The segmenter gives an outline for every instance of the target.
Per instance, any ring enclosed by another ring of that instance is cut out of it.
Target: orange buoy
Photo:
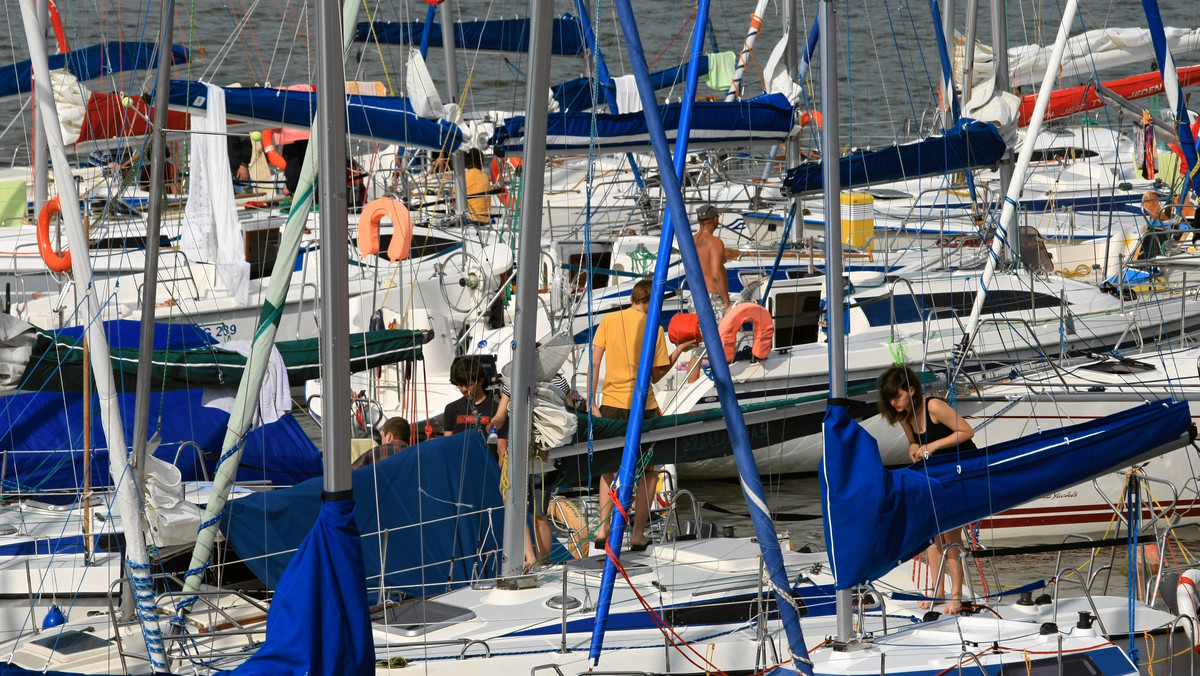
[[[668,325],[668,336],[671,342],[676,345],[692,341],[701,341],[701,336],[698,321],[698,314],[681,312],[672,316]]]
[[[390,261],[395,262],[408,258],[410,252],[413,233],[413,223],[407,207],[399,200],[393,197],[380,197],[369,202],[364,206],[360,214],[358,224],[358,248],[363,255],[379,254],[380,248],[380,223],[386,218],[391,222],[393,231],[386,255]]]
[[[39,253],[49,269],[56,272],[65,273],[71,270],[71,255],[69,251],[56,251],[50,239],[50,225],[54,217],[62,213],[60,197],[54,197],[45,204],[39,215],[36,234]]]
[[[804,110],[800,117],[800,124],[802,127],[814,123],[820,128],[823,128],[823,118],[820,112],[811,110]]]
[[[751,354],[758,360],[766,359],[772,349],[774,329],[770,312],[763,306],[756,303],[742,302],[732,306],[718,326],[727,361],[734,358],[737,340],[737,335],[743,324],[750,322],[753,326],[754,336]]]
[[[275,138],[276,132],[282,130],[266,130],[262,132],[262,147],[268,161],[272,167],[279,171],[285,170],[287,165],[286,161],[277,149],[275,145],[276,140]]]

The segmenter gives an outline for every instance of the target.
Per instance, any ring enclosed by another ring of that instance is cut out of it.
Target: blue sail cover
[[[909,143],[843,157],[840,161],[840,181],[843,189],[953,172],[995,164],[1003,156],[1006,145],[998,130],[990,124],[963,117],[945,134]],[[819,192],[823,189],[822,162],[807,162],[787,171],[783,184],[783,192],[788,195]]]
[[[889,470],[882,465],[876,440],[849,416],[844,406],[830,404],[824,422],[825,452],[819,471],[826,542],[838,590],[876,579],[926,548],[936,535],[1133,463],[1166,450],[1168,445],[1186,443],[1191,421],[1188,403],[1163,400],[1136,406],[1117,414],[975,450],[940,454],[903,469]]]
[[[48,56],[50,70],[65,69],[81,81],[88,81],[110,73],[149,69],[157,67],[156,42],[110,41],[84,48]],[[29,92],[31,88],[32,67],[30,59],[0,67],[0,98]],[[186,64],[189,59],[189,50],[183,46],[174,46],[172,52],[172,64]]]
[[[266,640],[250,659],[229,673],[241,676],[291,674],[327,674],[366,675],[375,673],[375,657],[365,580],[362,548],[356,546],[360,535],[355,519],[356,509],[354,500],[321,501],[316,522],[300,544],[278,585],[267,615]]]
[[[457,126],[449,122],[429,120],[416,116],[407,98],[348,95],[346,111],[349,132],[356,136],[439,150],[454,151],[461,145],[462,135]],[[224,88],[226,99],[226,114],[231,118],[260,121],[297,128],[310,129],[316,110],[316,92],[258,87]],[[191,81],[172,81],[170,89],[170,106],[200,110],[206,110],[207,87],[203,83]]]
[[[68,489],[77,491],[83,484],[83,453],[81,449],[84,425],[83,396],[77,392],[21,393],[0,398],[0,424],[5,429],[0,437],[0,453],[3,457],[3,490],[27,492]],[[212,475],[229,419],[228,412],[203,405],[204,390],[196,389],[156,393],[150,399],[149,437],[157,432],[162,440],[153,455],[171,464],[175,459],[185,481],[196,481]],[[321,455],[290,412],[278,420],[247,432],[246,446],[236,478],[240,481],[267,481],[279,485],[291,485],[322,474]],[[98,416],[99,400],[93,395],[91,410],[91,486],[100,487],[111,486],[106,439]],[[135,421],[135,392],[125,392],[116,396],[126,437],[132,441]]]
[[[455,47],[463,49],[522,53],[527,52],[530,44],[530,18],[513,18],[458,22],[454,24]],[[425,22],[359,22],[356,28],[355,41],[360,42],[391,44],[421,44],[425,33]],[[554,19],[553,28],[552,53],[556,55],[574,56],[584,53],[584,42],[579,20],[569,14]],[[430,25],[427,45],[431,47],[443,47],[440,23],[435,22]]]
[[[695,102],[689,144],[693,148],[704,148],[780,143],[786,139],[793,127],[793,106],[782,94],[766,94],[744,100],[731,102]],[[649,147],[650,139],[643,112],[616,114],[607,113],[594,115],[584,112],[561,112],[549,114],[546,145],[547,155],[586,154],[590,143],[595,142],[595,151],[604,153],[643,150]],[[509,154],[520,154],[524,152],[525,117],[519,116],[507,120],[496,132],[495,147]],[[659,106],[659,115],[669,141],[676,137],[682,105],[678,102]],[[593,118],[597,126],[597,136],[592,138]]]
[[[503,504],[499,489],[500,469],[478,434],[465,433],[423,442],[382,461],[354,471],[352,481],[358,507],[356,519],[360,532],[368,586],[384,585],[420,597],[465,584],[474,576],[495,576],[498,557],[485,555],[498,550],[502,534]],[[295,549],[316,520],[322,487],[320,478],[286,489],[253,495],[228,503],[229,518],[220,525],[237,553],[268,588],[278,585]]]
[[[552,98],[558,102],[560,112],[575,112],[589,110],[592,106],[592,80],[586,76],[566,81],[551,88]],[[650,73],[650,80],[655,91],[684,83],[688,64]],[[709,64],[707,55],[701,55],[697,60],[698,75],[704,75],[708,73]],[[615,86],[611,82],[607,86],[610,96],[615,97]],[[599,92],[601,103],[605,100],[603,92]]]

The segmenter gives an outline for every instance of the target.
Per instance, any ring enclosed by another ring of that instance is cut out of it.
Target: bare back
[[[695,242],[708,293],[720,295],[728,308],[729,303],[728,290],[728,279],[725,267],[725,247],[723,242],[713,234],[702,230],[695,237]]]

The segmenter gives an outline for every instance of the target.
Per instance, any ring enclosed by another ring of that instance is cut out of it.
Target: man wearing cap
[[[715,231],[719,224],[719,210],[711,204],[704,204],[697,209],[696,214],[699,224],[699,230],[694,239],[704,277],[705,285],[712,301],[714,311],[719,320],[730,307],[730,299],[728,289],[728,276],[725,265],[725,246],[721,239],[715,236]]]

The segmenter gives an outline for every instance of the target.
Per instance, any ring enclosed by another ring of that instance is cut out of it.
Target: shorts
[[[726,312],[724,301],[720,294],[710,293],[709,296],[710,302],[716,322],[719,324],[723,318]],[[699,314],[695,304],[694,297],[689,299],[689,305],[692,312]]]
[[[631,409],[605,405],[599,406],[600,417],[607,419],[621,419],[626,420],[630,418]],[[648,409],[644,411],[644,419],[647,419],[662,416],[660,411],[657,407],[654,409]]]
[[[543,463],[535,459],[531,467],[531,472],[529,477],[528,500],[528,507],[530,515],[534,517],[545,517],[548,513],[548,507],[557,481],[558,471],[547,465],[546,471],[541,471]]]

